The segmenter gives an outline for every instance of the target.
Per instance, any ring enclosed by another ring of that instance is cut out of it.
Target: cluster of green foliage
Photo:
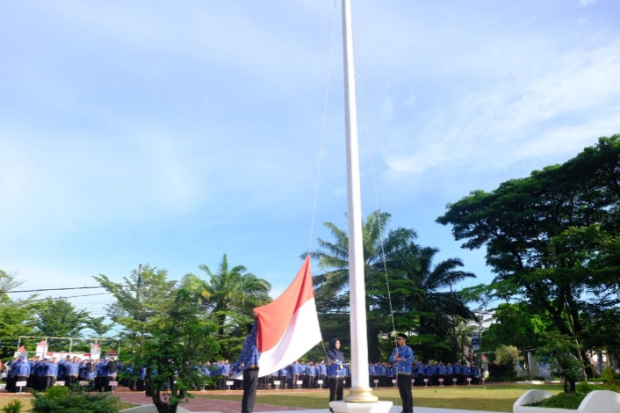
[[[452,258],[436,263],[437,248],[425,247],[414,242],[417,236],[413,229],[400,228],[388,230],[391,215],[385,212],[375,211],[369,215],[362,226],[364,250],[369,360],[374,361],[386,360],[395,344],[390,334],[393,330],[413,332],[408,343],[422,360],[459,360],[471,332],[466,326],[477,317],[467,305],[467,298],[456,289],[456,284],[465,279],[474,278],[474,274],[462,270],[463,264],[459,258]],[[326,226],[335,238],[334,242],[318,239],[319,249],[311,253],[311,257],[318,260],[318,267],[325,272],[314,276],[316,300],[323,337],[339,337],[344,349],[349,348],[349,299],[348,234],[329,221]],[[394,315],[394,327],[391,320],[390,314]],[[323,349],[317,351],[317,360]],[[389,281],[389,292],[386,281],[386,276]]]
[[[564,392],[543,400],[539,402],[530,404],[527,406],[533,406],[551,408],[559,408],[577,410],[582,402],[586,396],[586,394],[577,392],[569,393]]]
[[[620,393],[620,388],[616,385],[592,385],[585,381],[578,384],[574,392],[564,392],[551,397],[536,403],[530,404],[530,406],[535,406],[551,408],[560,408],[577,410],[582,402],[589,393],[596,390],[603,390],[612,391]]]
[[[135,271],[121,283],[112,282],[105,274],[95,278],[103,287],[114,295],[116,301],[108,307],[108,314],[113,321],[122,327],[123,360],[136,366],[135,373],[142,367],[146,368],[147,385],[152,389],[152,399],[159,412],[174,413],[179,403],[191,397],[189,390],[198,389],[211,384],[214,379],[202,377],[202,371],[197,368],[206,362],[237,357],[245,332],[245,326],[253,320],[253,308],[268,303],[270,286],[268,282],[248,272],[244,266],[230,266],[225,254],[216,273],[204,264],[198,267],[208,275],[208,280],[203,280],[193,274],[187,274],[179,281],[169,280],[167,270],[146,265],[141,270]]]
[[[90,413],[94,412],[101,413],[118,413],[118,398],[108,393],[92,393],[84,392],[78,385],[74,388],[62,387],[55,387],[48,389],[44,394],[33,391],[32,409],[32,413]]]
[[[22,408],[22,402],[18,400],[13,400],[10,402],[2,408],[2,412],[5,413],[20,413]]]
[[[620,324],[616,322],[620,316],[620,226],[620,135],[600,138],[597,145],[586,148],[574,158],[560,165],[549,166],[540,171],[535,171],[527,178],[508,180],[491,192],[477,191],[447,207],[447,212],[436,220],[441,224],[451,225],[455,240],[465,240],[463,247],[469,249],[486,248],[486,261],[496,274],[492,284],[475,289],[481,301],[501,300],[506,303],[497,308],[497,323],[483,335],[484,350],[493,350],[498,344],[515,345],[520,348],[538,348],[538,355],[546,356],[553,350],[555,368],[569,381],[574,380],[578,369],[586,377],[594,375],[586,352],[603,350],[620,356]],[[564,350],[553,347],[549,337],[562,338]],[[570,352],[575,360],[571,361],[564,355]]]
[[[78,339],[83,335],[85,330],[92,330],[97,337],[101,337],[110,331],[113,325],[104,323],[104,317],[91,317],[85,310],[78,310],[65,299],[55,298],[39,299],[35,294],[25,299],[11,299],[8,294],[14,289],[23,283],[16,276],[0,270],[0,357],[5,358],[13,354],[17,348],[19,336],[73,337]],[[49,351],[64,350],[68,342],[67,340],[48,339]],[[82,343],[76,341],[73,349],[88,351],[90,345],[86,340]],[[25,339],[20,344],[31,348],[35,346],[39,339]]]

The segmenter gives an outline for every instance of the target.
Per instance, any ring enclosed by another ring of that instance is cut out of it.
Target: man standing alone
[[[403,406],[402,413],[413,413],[413,407],[412,384],[411,380],[412,376],[412,364],[414,360],[414,354],[411,348],[406,345],[407,336],[402,333],[398,335],[397,340],[398,347],[393,351],[389,359],[396,366],[397,382]]]
[[[243,344],[242,350],[236,362],[231,365],[231,369],[228,375],[230,377],[235,371],[243,370],[243,392],[241,413],[252,413],[255,402],[258,379],[259,368],[258,363],[259,354],[257,348],[257,333],[258,327],[256,322],[252,325],[248,325],[248,333]]]

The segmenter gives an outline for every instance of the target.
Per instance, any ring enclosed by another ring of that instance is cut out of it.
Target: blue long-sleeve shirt
[[[346,370],[344,364],[344,360],[335,359],[331,360],[332,364],[327,367],[327,373],[328,377],[345,377],[346,375]]]
[[[27,362],[22,362],[19,367],[18,372],[18,376],[30,376],[31,368],[30,364]]]
[[[240,371],[246,368],[253,366],[258,367],[258,363],[259,355],[257,348],[257,330],[258,332],[257,324],[255,323],[250,334],[246,336],[246,338],[243,344],[242,350],[236,362],[231,365],[234,371]]]
[[[46,372],[46,376],[56,377],[58,374],[58,364],[56,363],[52,363],[50,362],[47,366]]]
[[[403,345],[393,350],[393,351],[389,358],[390,362],[395,363],[397,370],[397,374],[401,374],[412,375],[412,364],[414,360],[414,353],[412,349],[407,345]],[[397,360],[397,358],[401,358],[401,360]]]

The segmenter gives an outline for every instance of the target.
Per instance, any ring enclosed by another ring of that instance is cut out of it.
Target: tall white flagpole
[[[350,0],[342,0],[343,14],[343,32],[344,54],[346,148],[347,164],[349,256],[351,360],[351,365],[352,386],[348,395],[341,401],[330,402],[330,406],[335,413],[388,413],[392,406],[391,402],[378,401],[377,397],[373,395],[369,386],[368,353],[365,289],[365,264],[363,252],[362,222],[359,162],[359,148],[358,144],[353,41]]]
[[[351,370],[352,386],[349,393],[344,401],[358,403],[362,402],[369,403],[379,400],[372,393],[369,385],[368,362],[368,347],[365,290],[365,265],[363,249],[361,198],[359,163],[359,147],[358,142],[353,39],[351,19],[351,9],[349,0],[343,0],[343,33],[344,55],[345,95],[346,151],[347,161],[349,258],[350,288],[350,323],[351,345]]]

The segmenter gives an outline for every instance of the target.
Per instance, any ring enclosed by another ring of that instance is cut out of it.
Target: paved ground
[[[190,412],[199,413],[239,413],[241,409],[241,404],[240,402],[211,399],[197,397],[181,405]],[[260,404],[255,404],[254,412],[300,413],[329,413],[329,409],[305,410],[301,408],[286,406],[279,406]],[[134,404],[147,405],[151,403],[150,398],[141,393],[121,391],[116,394],[123,401]],[[414,413],[497,413],[495,412],[485,412],[466,410],[444,409],[421,407],[414,407]],[[197,394],[206,394],[210,393],[227,394],[241,394],[241,391],[227,391],[223,392],[206,392],[208,393],[197,392]],[[403,408],[399,406],[393,406],[389,413],[400,413]],[[309,390],[301,390],[306,393]]]
[[[182,407],[192,412],[210,412],[233,413],[239,413],[241,409],[241,402],[210,399],[199,397],[192,399],[187,403],[183,403]],[[115,393],[123,401],[129,403],[141,405],[147,405],[152,403],[150,397],[146,397],[143,393],[121,391]],[[266,405],[257,403],[254,408],[254,412],[282,412],[280,411],[298,412],[304,409],[293,407]],[[236,392],[226,392],[226,394],[233,394]]]
[[[210,399],[201,397],[197,397],[184,404],[183,402],[182,407],[193,413],[239,413],[241,409],[241,402]],[[305,410],[301,408],[286,406],[279,406],[260,404],[255,404],[254,412],[300,413],[330,413],[328,408],[316,410]],[[144,393],[132,392],[125,388],[120,386],[115,393],[122,401],[133,404],[146,406],[151,404],[151,398],[144,395]],[[443,409],[420,407],[414,407],[414,413],[497,413],[495,412],[483,412],[467,410]],[[211,391],[207,392],[196,392],[196,394],[206,395],[210,393],[213,394],[242,394],[241,391]],[[393,406],[389,413],[401,413],[401,407],[399,406]],[[0,397],[7,396],[17,396],[13,393],[8,393],[4,390],[0,390]],[[30,397],[30,393],[23,393],[20,397]],[[295,390],[286,390],[286,392],[295,392]],[[300,390],[300,392],[308,392],[308,390]]]

